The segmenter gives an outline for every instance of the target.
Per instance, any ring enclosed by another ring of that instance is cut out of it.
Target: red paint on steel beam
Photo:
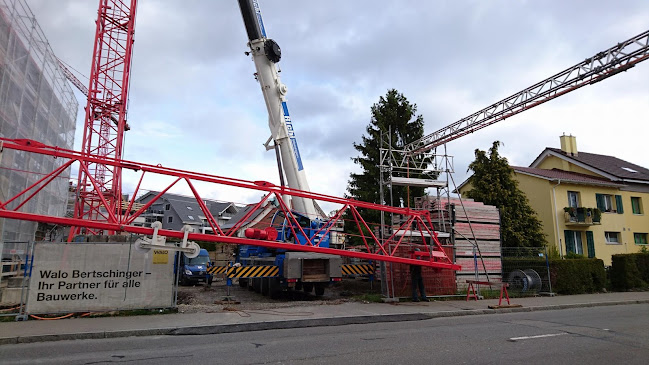
[[[106,230],[110,232],[126,232],[142,234],[152,234],[152,228],[130,226],[134,219],[148,209],[152,204],[181,179],[185,180],[192,189],[195,199],[202,199],[195,188],[193,180],[257,190],[267,192],[255,208],[260,208],[273,194],[277,199],[281,211],[291,223],[289,227],[294,234],[304,232],[295,215],[281,198],[286,195],[297,196],[340,204],[344,206],[330,222],[339,220],[345,210],[349,209],[360,232],[369,232],[369,236],[361,235],[367,252],[355,252],[337,249],[319,247],[319,242],[315,242],[316,235],[307,238],[307,245],[280,242],[252,240],[233,237],[235,230],[229,230],[225,235],[219,230],[210,235],[194,233],[189,234],[191,239],[240,244],[246,244],[297,251],[316,252],[367,259],[397,262],[443,268],[460,268],[447,257],[441,258],[434,255],[428,260],[419,260],[405,259],[385,250],[387,241],[377,238],[361,215],[358,208],[371,209],[403,215],[407,219],[400,228],[410,228],[415,221],[423,240],[425,231],[434,239],[430,246],[431,250],[439,252],[441,247],[433,230],[429,212],[425,211],[391,207],[279,187],[269,183],[257,182],[229,178],[121,160],[116,160],[94,155],[89,155],[53,147],[30,141],[1,138],[5,148],[43,154],[83,162],[80,167],[87,170],[87,161],[130,169],[138,171],[176,177],[172,183],[136,212],[124,219],[115,217],[115,212],[109,211],[110,219],[90,220],[85,217],[65,218],[44,216],[21,212],[12,212],[0,209],[0,217],[39,221],[74,226],[77,230],[84,227],[91,231]],[[179,238],[183,238],[183,232],[163,230],[162,235]],[[91,175],[88,180],[97,193],[100,187]],[[245,219],[236,223],[238,228],[246,223]],[[102,200],[103,206],[110,206],[106,200]],[[397,247],[405,238],[400,237]],[[99,194],[101,200],[104,195]],[[394,232],[391,237],[396,237]]]
[[[369,260],[385,261],[413,265],[417,265],[435,268],[443,268],[455,270],[460,270],[460,266],[454,264],[412,259],[403,257],[381,255],[370,253],[350,251],[280,242],[259,240],[237,237],[220,236],[211,234],[189,233],[188,239],[193,240],[257,246],[294,251],[312,252],[359,258]],[[0,210],[0,218],[18,219],[22,220],[51,223],[68,226],[85,227],[102,230],[117,231],[146,235],[153,235],[153,228],[134,226],[128,226],[102,221],[89,221],[71,218],[48,216],[29,213]],[[183,238],[185,232],[159,229],[157,235],[168,237]]]
[[[134,31],[137,4],[137,0],[100,0],[97,18],[90,75],[84,121],[84,129],[82,143],[82,153],[87,155],[94,154],[107,159],[120,160],[122,156],[124,133],[127,128],[126,117]],[[105,220],[109,222],[117,223],[114,213],[118,209],[121,213],[122,195],[121,166],[105,164],[100,161],[82,160],[79,172],[74,217],[92,220]],[[70,231],[69,240],[79,231],[78,227]],[[103,213],[102,208],[108,212],[108,217]]]
[[[340,204],[349,204],[355,207],[377,210],[407,216],[415,215],[420,216],[430,216],[428,211],[388,206],[316,193],[295,189],[278,187],[271,184],[261,185],[251,181],[183,170],[166,167],[141,163],[125,160],[117,160],[104,158],[100,156],[83,154],[78,152],[45,145],[38,147],[16,143],[14,139],[1,138],[5,143],[4,148],[26,151],[59,157],[120,167],[121,168],[149,172],[158,174],[226,185],[237,187],[288,195],[324,201]]]

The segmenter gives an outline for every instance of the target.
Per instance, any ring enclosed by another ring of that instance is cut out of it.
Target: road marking
[[[510,338],[509,341],[514,342],[521,340],[534,339],[539,338],[552,337],[564,335],[566,335],[569,333],[556,333],[554,334],[548,334],[542,335],[530,336],[518,337]]]

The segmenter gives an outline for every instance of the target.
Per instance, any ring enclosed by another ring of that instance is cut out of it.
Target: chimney
[[[576,137],[571,135],[567,136],[566,137],[565,132],[560,138],[561,150],[569,156],[577,156],[578,154],[577,146],[576,141]]]

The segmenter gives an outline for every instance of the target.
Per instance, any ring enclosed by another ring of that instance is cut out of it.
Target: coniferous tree
[[[513,171],[506,158],[499,155],[498,148],[501,144],[497,140],[487,152],[475,149],[475,160],[468,166],[474,173],[470,179],[472,189],[467,192],[467,197],[486,204],[498,207],[500,212],[502,247],[517,247],[534,248],[543,247],[548,243],[542,230],[542,224],[524,193],[518,187],[518,182],[512,177]]]
[[[361,143],[354,143],[354,147],[359,153],[358,157],[353,157],[352,161],[361,167],[361,172],[350,174],[346,197],[367,202],[382,204],[390,204],[389,190],[384,188],[384,199],[380,198],[379,151],[382,133],[386,142],[390,139],[393,149],[402,149],[407,144],[423,137],[423,129],[424,121],[422,116],[417,114],[417,106],[409,102],[405,96],[394,89],[390,89],[385,96],[381,96],[378,102],[371,107],[371,119]],[[395,206],[413,206],[414,197],[422,196],[425,188],[410,188],[409,195],[405,187],[399,186],[392,186],[392,201]],[[369,223],[380,223],[380,214],[376,211],[362,212],[363,218]],[[356,224],[350,221],[353,217],[347,213],[345,227],[346,231],[357,231]],[[380,146],[387,149],[388,145],[384,144]],[[391,138],[388,138],[388,132],[391,132]],[[418,177],[415,173],[409,177]]]

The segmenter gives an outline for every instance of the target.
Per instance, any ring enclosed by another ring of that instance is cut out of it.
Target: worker
[[[420,265],[410,265],[411,280],[412,292],[412,301],[415,302],[423,301],[424,302],[428,302],[427,296],[425,292],[425,289],[422,274],[421,272],[422,268]],[[417,287],[419,290],[420,298],[418,298],[417,293]],[[421,251],[417,248],[415,248],[415,251]],[[413,252],[413,258],[416,258],[415,254]]]

